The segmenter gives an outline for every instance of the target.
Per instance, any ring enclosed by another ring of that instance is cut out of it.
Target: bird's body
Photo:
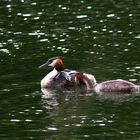
[[[74,70],[64,69],[63,62],[61,57],[52,57],[54,58],[50,58],[47,62],[47,63],[44,64],[39,67],[40,68],[47,66],[49,66],[53,67],[53,70],[46,75],[41,81],[41,88],[60,88],[65,87],[80,86],[82,85],[87,87],[88,89],[93,88],[94,82],[96,83],[95,77],[90,74],[82,73],[81,73],[77,71]]]
[[[129,82],[125,80],[117,79],[119,80],[113,80],[105,81],[95,85],[94,90],[96,92],[125,92],[129,93],[132,92],[139,91],[140,87],[139,85],[136,85],[131,82]]]

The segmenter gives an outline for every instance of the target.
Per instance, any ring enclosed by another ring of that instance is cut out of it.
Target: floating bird
[[[80,86],[84,86],[88,89],[93,89],[93,87],[96,83],[95,77],[93,75],[85,73],[81,73],[77,71],[73,70],[65,69],[64,66],[62,57],[58,56],[56,57],[50,58],[46,63],[38,67],[40,68],[44,68],[48,66],[53,68],[53,70],[44,77],[41,81],[41,88],[56,88],[69,87]]]
[[[46,63],[38,67],[40,68],[44,68],[47,66],[51,67],[54,69],[44,77],[41,81],[41,88],[58,88],[67,87],[80,86],[84,86],[88,89],[86,90],[92,90],[96,92],[134,92],[139,92],[140,90],[140,85],[136,85],[131,82],[129,82],[125,80],[117,79],[119,80],[112,80],[106,81],[99,83],[97,83],[95,77],[91,74],[83,73],[73,70],[65,69],[64,66],[62,57],[58,56],[56,57],[50,58]]]
[[[128,93],[133,92],[139,92],[140,90],[140,85],[135,85],[134,83],[124,80],[119,79],[117,80],[110,80],[99,83],[98,84],[96,83],[94,87],[94,91],[98,93],[99,92],[124,92]]]

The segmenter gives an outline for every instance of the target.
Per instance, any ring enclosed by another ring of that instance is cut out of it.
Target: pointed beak
[[[49,65],[47,61],[46,63],[43,64],[38,67],[40,69],[45,68]]]

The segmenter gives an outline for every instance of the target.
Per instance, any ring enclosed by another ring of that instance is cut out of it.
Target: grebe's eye
[[[53,61],[55,60],[52,59],[48,60],[48,65],[53,63]]]
[[[51,59],[47,61],[49,62],[48,63],[50,64],[54,61]]]

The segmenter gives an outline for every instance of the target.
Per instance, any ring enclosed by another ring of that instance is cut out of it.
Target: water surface
[[[23,0],[19,1],[9,0],[2,0],[0,3],[0,44],[0,104],[0,140],[8,140],[34,139],[38,140],[73,139],[77,140],[86,139],[131,139],[140,139],[140,133],[139,129],[140,125],[139,113],[140,97],[136,95],[128,96],[120,96],[101,95],[97,95],[92,92],[88,93],[75,90],[65,91],[52,91],[52,97],[49,99],[44,97],[40,89],[40,80],[52,69],[38,70],[38,66],[43,63],[49,58],[53,56],[60,55],[64,57],[65,67],[83,72],[94,74],[98,82],[113,79],[124,79],[136,83],[140,83],[140,49],[139,45],[140,33],[140,20],[140,2],[135,0],[126,0],[122,1],[118,0],[102,1],[97,0],[89,2],[84,0],[78,1],[56,1],[52,0],[42,1],[44,0],[37,1]]]

